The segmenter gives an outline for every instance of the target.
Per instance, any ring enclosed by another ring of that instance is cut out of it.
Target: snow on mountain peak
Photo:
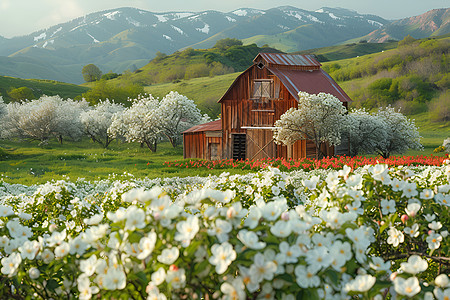
[[[115,20],[118,15],[120,15],[121,12],[119,11],[112,11],[114,12],[109,12],[102,15],[111,20]]]
[[[206,34],[208,34],[210,30],[210,26],[209,25],[205,23],[203,28],[196,28],[196,30],[202,32]]]
[[[225,16],[226,19],[230,22],[236,22],[236,19],[232,18],[228,16]]]
[[[45,39],[46,37],[46,33],[44,33],[46,32],[42,33],[38,36],[33,38],[35,39],[34,40],[35,42],[41,40],[41,39]]]
[[[169,19],[164,15],[158,15],[156,14],[153,16],[157,17],[159,22],[167,22]]]
[[[238,16],[244,17],[245,16],[248,14],[247,10],[243,9],[239,9],[232,12],[232,13]]]

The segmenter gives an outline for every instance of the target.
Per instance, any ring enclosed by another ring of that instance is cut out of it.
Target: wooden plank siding
[[[219,159],[221,158],[220,154],[222,153],[222,140],[220,132],[210,131],[204,132],[191,132],[183,134],[183,141],[184,145],[183,158],[197,158],[210,160],[213,159]],[[214,153],[217,151],[217,154]]]

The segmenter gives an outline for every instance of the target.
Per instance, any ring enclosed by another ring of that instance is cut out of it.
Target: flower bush
[[[447,161],[441,166],[401,166],[389,167],[385,164],[369,165],[355,169],[345,166],[337,170],[315,169],[311,171],[299,170],[285,173],[274,167],[244,175],[223,174],[219,176],[163,179],[137,179],[129,176],[117,177],[97,182],[50,182],[40,186],[26,187],[0,182],[0,216],[1,298],[15,298],[58,299],[62,298],[147,299],[297,299],[347,299],[357,296],[366,299],[400,299],[411,297],[444,299],[450,295],[448,226],[449,222],[450,166]]]

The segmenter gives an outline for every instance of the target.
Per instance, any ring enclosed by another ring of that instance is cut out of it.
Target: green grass
[[[165,161],[183,160],[183,150],[181,146],[174,148],[168,143],[160,144],[156,153],[152,153],[148,148],[142,148],[136,143],[131,144],[114,142],[106,149],[86,139],[81,142],[67,142],[62,145],[52,141],[47,148],[38,147],[37,142],[26,143],[22,142],[0,141],[0,150],[0,178],[9,183],[30,185],[43,183],[54,180],[69,179],[73,181],[82,178],[87,181],[99,180],[107,178],[112,174],[120,175],[125,172],[139,178],[149,178],[172,177],[178,176],[182,177],[199,175],[204,176],[221,173],[225,170],[197,170],[193,173],[193,169],[187,169],[164,166]],[[236,173],[240,170],[230,170],[229,172]]]
[[[224,75],[212,77],[206,77],[184,80],[178,83],[172,83],[158,84],[144,87],[146,92],[156,97],[163,97],[171,91],[176,91],[195,101],[198,107],[202,112],[207,113],[214,118],[220,114],[220,106],[217,102],[224,94],[235,79],[240,73],[233,73]]]
[[[58,95],[64,98],[74,98],[89,90],[89,88],[72,84],[66,83],[50,80],[28,79],[23,79],[5,76],[0,76],[0,96],[2,96],[6,102],[9,102],[9,98],[8,93],[11,89],[22,87],[27,87],[33,90],[33,94],[38,98],[43,95],[53,96]]]

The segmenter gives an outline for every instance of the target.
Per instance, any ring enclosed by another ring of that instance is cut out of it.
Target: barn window
[[[264,79],[260,79],[258,80],[254,80],[253,84],[252,99],[271,98],[273,97],[273,81],[269,79],[270,80]]]

